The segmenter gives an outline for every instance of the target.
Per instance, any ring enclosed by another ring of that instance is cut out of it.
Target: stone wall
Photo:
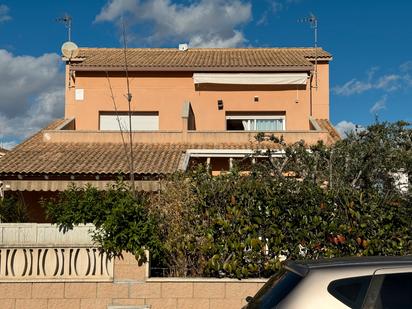
[[[248,280],[196,278],[150,278],[148,264],[139,266],[134,257],[129,254],[125,254],[123,259],[116,259],[111,262],[113,272],[109,277],[101,278],[90,276],[79,276],[72,273],[67,273],[61,278],[45,277],[28,278],[20,275],[24,268],[19,261],[24,261],[24,257],[21,253],[13,262],[21,265],[14,267],[18,270],[13,276],[7,275],[0,266],[0,309],[35,309],[39,308],[54,309],[76,308],[89,309],[131,309],[144,308],[159,309],[196,308],[203,309],[220,308],[230,309],[241,308],[245,301],[246,296],[255,294],[265,281],[264,279]],[[63,243],[70,249],[83,248],[88,239],[87,231],[89,227],[78,228],[71,234],[63,236],[54,228],[46,225],[38,226],[0,224],[0,255],[4,255],[7,250],[37,249],[42,247],[54,250],[53,241],[57,249],[61,248]],[[63,269],[61,265],[57,268],[58,254],[54,259],[52,255],[44,261],[53,264],[52,269]],[[83,265],[89,265],[91,255],[79,255],[79,259],[85,259]],[[13,261],[8,260],[10,267]],[[46,230],[48,235],[42,234]],[[92,250],[92,245],[89,241],[89,245]]]
[[[123,308],[182,309],[190,308],[209,309],[240,309],[245,302],[244,298],[249,295],[254,295],[264,282],[264,280],[246,280],[195,278],[190,279],[178,278],[147,278],[148,271],[147,265],[139,266],[132,255],[125,255],[123,260],[116,259],[114,263],[114,277],[112,282],[50,281],[46,282],[0,282],[0,309],[24,309],[29,308],[66,309],[117,309]]]

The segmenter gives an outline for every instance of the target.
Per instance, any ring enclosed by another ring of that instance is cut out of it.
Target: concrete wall
[[[188,143],[218,144],[219,143],[256,143],[256,138],[257,131],[216,131],[212,132],[202,131],[189,131],[185,132],[171,131],[157,131],[143,132],[133,132],[133,140],[142,143],[156,144],[167,143],[177,144]],[[43,142],[56,143],[74,143],[78,142],[95,143],[123,143],[120,132],[104,131],[74,131],[51,130],[43,132]],[[321,139],[327,144],[333,143],[329,132],[325,130],[318,131],[313,129],[312,131],[289,131],[283,132],[279,131],[273,132],[264,132],[268,135],[272,134],[278,137],[283,136],[286,143],[294,143],[303,139],[308,144],[314,144]]]
[[[309,124],[308,119],[312,110],[312,116],[329,119],[329,63],[318,63],[318,89],[311,89],[311,81],[309,77],[306,85],[199,85],[195,85],[192,78],[192,72],[162,72],[158,73],[144,72],[130,72],[130,86],[133,97],[132,102],[132,110],[140,112],[159,112],[159,130],[182,130],[181,116],[182,108],[185,101],[190,101],[192,108],[197,130],[226,130],[226,123],[225,118],[227,112],[255,112],[284,113],[286,117],[286,130],[309,130]],[[127,111],[126,88],[126,81],[123,73],[110,72],[109,79],[104,72],[76,72],[75,79],[69,83],[68,67],[66,70],[66,93],[65,118],[76,118],[76,130],[97,130],[99,126],[99,111],[115,111],[110,89],[111,86],[118,111]],[[75,100],[75,89],[84,89],[84,100]],[[224,105],[223,110],[218,110],[216,102],[221,99]],[[259,97],[259,102],[254,101],[255,96]]]
[[[116,305],[131,306],[138,308],[167,309],[184,309],[188,308],[211,309],[240,309],[245,302],[244,298],[249,295],[254,295],[263,284],[264,280],[236,280],[214,279],[146,278],[144,267],[138,267],[133,256],[126,256],[124,260],[116,260],[114,267],[114,282],[26,282],[0,283],[0,308],[5,309],[47,308],[52,309],[74,309],[79,308],[86,309],[106,309]]]
[[[238,309],[245,303],[245,297],[254,294],[264,283],[265,279],[247,280],[196,278],[148,278],[148,264],[139,266],[134,257],[126,253],[123,259],[115,259],[113,265],[113,275],[110,281],[102,282],[89,277],[75,280],[69,277],[65,280],[54,280],[49,278],[45,280],[25,280],[21,278],[7,279],[5,274],[0,269],[0,308],[5,309],[41,308],[76,309],[142,308],[163,309],[192,308],[209,309],[213,308]],[[76,242],[86,243],[88,239],[87,230],[91,227],[81,227],[68,236],[57,235],[55,228],[44,224],[37,226],[30,224],[13,225],[1,224],[0,229],[2,237],[1,248],[6,250],[20,246],[22,248],[33,248],[41,246],[51,246],[54,241],[60,246],[62,241],[72,248],[77,247]],[[14,246],[8,245],[14,239]],[[30,231],[37,236],[30,236]]]
[[[41,246],[45,247],[54,246],[87,246],[92,244],[91,236],[89,235],[88,231],[94,229],[94,226],[90,224],[81,226],[78,226],[74,229],[65,233],[59,232],[57,226],[46,223],[41,224],[37,223],[0,223],[0,247],[21,247],[32,246],[37,247]]]

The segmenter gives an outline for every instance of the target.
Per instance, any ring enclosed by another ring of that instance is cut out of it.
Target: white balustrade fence
[[[113,260],[99,250],[93,243],[88,230],[93,229],[92,225],[77,227],[66,233],[60,232],[57,227],[47,224],[0,224],[0,282],[27,281],[99,281],[113,281]]]

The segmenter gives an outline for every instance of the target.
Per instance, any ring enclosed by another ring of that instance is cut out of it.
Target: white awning
[[[202,84],[206,83],[215,84],[231,84],[254,85],[306,85],[307,80],[308,76],[307,73],[193,73],[193,79],[195,84]]]
[[[85,181],[77,180],[3,180],[4,191],[62,191],[67,190],[70,184],[74,184],[78,187],[83,187],[89,184],[99,190],[106,190],[108,185],[116,183],[114,181],[104,180],[83,180]],[[136,190],[141,191],[159,191],[159,181],[143,180],[136,180],[135,183]]]

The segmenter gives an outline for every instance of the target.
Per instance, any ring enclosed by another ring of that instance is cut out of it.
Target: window
[[[275,308],[299,283],[303,278],[299,275],[294,273],[286,270],[287,269],[283,269],[269,279],[265,284],[250,301],[246,309],[271,308]]]
[[[397,274],[378,275],[373,278],[379,279],[383,277],[383,281],[378,295],[375,301],[375,308],[396,309],[403,309],[412,308],[412,273],[399,273]]]
[[[232,131],[232,130],[237,131],[280,131],[285,130],[285,116],[267,115],[230,115],[226,117],[226,126],[227,130]]]
[[[100,130],[105,131],[120,131],[120,129],[127,131],[129,130],[129,115],[126,113],[120,112],[116,115],[115,113],[100,113],[99,126]],[[157,113],[138,113],[140,114],[133,113],[131,117],[131,123],[133,131],[146,131],[159,130],[159,117]]]
[[[80,101],[84,100],[84,89],[75,89],[75,99],[76,101]]]
[[[365,296],[371,280],[371,276],[361,276],[363,277],[358,277],[341,279],[333,281],[329,284],[328,288],[328,292],[341,302],[353,309],[361,308]]]

